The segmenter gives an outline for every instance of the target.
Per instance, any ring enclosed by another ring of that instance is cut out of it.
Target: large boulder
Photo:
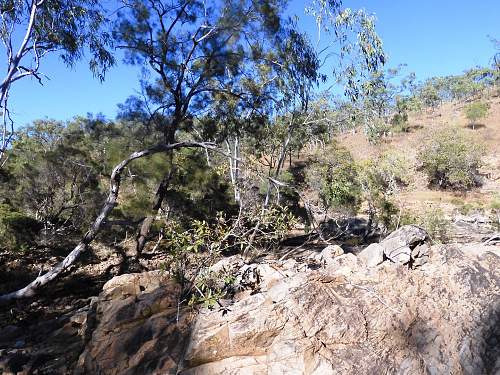
[[[160,272],[153,272],[138,274],[132,274],[115,277],[104,286],[103,291],[95,303],[92,319],[95,327],[74,371],[75,374],[171,374],[182,359],[183,349],[189,339],[192,313],[183,309],[179,309],[180,287]]]
[[[393,262],[401,264],[407,264],[416,258],[412,257],[412,252],[416,247],[424,244],[429,241],[429,236],[425,230],[415,225],[406,225],[393,232],[383,240],[380,244],[383,248],[385,257],[386,257]],[[414,253],[423,256],[427,254],[420,253]]]
[[[384,261],[384,249],[381,245],[377,243],[373,243],[364,249],[358,254],[358,258],[368,267],[371,268],[376,266],[380,264]]]
[[[500,303],[498,286],[500,281],[500,251],[484,248],[473,255],[452,247],[436,248],[426,267],[416,271],[401,272],[401,268],[383,265],[374,270],[360,269],[352,274],[338,273],[332,268],[297,273],[292,277],[285,277],[266,292],[246,296],[236,301],[226,315],[211,311],[204,311],[198,317],[180,369],[181,375],[250,374],[459,374],[496,374],[500,369]]]

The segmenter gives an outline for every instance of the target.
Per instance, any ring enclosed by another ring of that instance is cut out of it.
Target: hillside
[[[408,132],[392,134],[384,139],[378,144],[370,144],[362,131],[349,132],[339,136],[339,143],[349,149],[355,159],[359,161],[372,159],[385,153],[399,153],[409,160],[413,167],[409,172],[412,176],[412,183],[397,194],[396,200],[402,208],[411,211],[420,211],[440,209],[444,212],[449,220],[453,221],[460,214],[479,214],[488,216],[492,214],[491,209],[500,207],[500,96],[486,93],[483,100],[490,105],[489,113],[474,130],[470,126],[463,112],[466,103],[460,102],[446,102],[434,110],[426,110],[416,113],[412,113],[409,118]],[[433,131],[447,126],[455,126],[462,129],[471,137],[484,146],[485,150],[484,164],[480,170],[482,185],[470,191],[463,192],[441,190],[429,187],[424,173],[418,169],[417,153],[427,138]]]

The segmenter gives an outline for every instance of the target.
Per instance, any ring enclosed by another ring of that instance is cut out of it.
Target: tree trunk
[[[163,179],[160,183],[156,192],[151,214],[145,218],[141,225],[141,227],[137,236],[136,241],[135,257],[137,261],[140,257],[147,241],[148,236],[155,218],[162,206],[173,172],[173,156],[171,153],[169,156],[170,165],[170,169]]]
[[[235,201],[241,206],[241,194],[240,189],[238,185],[240,174],[240,166],[239,162],[240,152],[239,136],[236,134],[233,147],[232,148],[229,140],[226,140],[226,145],[228,157],[230,178],[233,186],[234,196]]]

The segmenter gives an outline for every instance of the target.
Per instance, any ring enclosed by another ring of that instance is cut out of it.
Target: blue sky
[[[500,0],[478,0],[474,2],[463,0],[421,0],[417,1],[405,0],[344,0],[344,5],[353,8],[363,8],[377,16],[377,29],[383,40],[385,50],[389,57],[389,66],[396,66],[401,63],[407,63],[406,73],[415,72],[419,80],[438,75],[458,74],[468,68],[478,65],[488,65],[495,51],[487,35],[500,39]],[[138,89],[139,68],[119,64],[110,70],[103,85],[93,78],[84,60],[71,70],[64,67],[57,58],[51,57],[43,62],[42,69],[50,78],[41,87],[36,81],[28,79],[19,81],[12,87],[10,105],[17,126],[21,126],[35,119],[42,118],[52,118],[62,120],[89,113],[102,113],[109,118],[114,118],[117,110],[117,103],[121,103]],[[299,27],[311,34],[312,39],[316,38],[316,31],[314,21],[303,13],[304,6],[310,1],[292,0],[289,11],[300,16]]]

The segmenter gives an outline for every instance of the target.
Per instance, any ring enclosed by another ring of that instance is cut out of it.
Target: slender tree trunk
[[[241,193],[238,184],[239,179],[240,175],[240,165],[239,161],[240,153],[240,149],[239,136],[236,134],[233,146],[231,146],[230,140],[226,140],[226,146],[228,157],[230,178],[233,186],[234,196],[235,201],[240,205],[241,197]]]
[[[148,239],[149,234],[153,223],[162,205],[169,186],[170,180],[173,174],[173,154],[170,150],[167,154],[168,158],[169,170],[160,183],[156,191],[153,204],[150,213],[142,223],[136,238],[135,257],[137,261],[141,256]],[[166,144],[173,144],[175,139],[175,132],[179,125],[182,117],[178,111],[176,111],[175,119],[165,132],[164,137]]]
[[[138,234],[136,240],[135,257],[137,261],[139,259],[146,244],[151,228],[156,216],[160,210],[169,187],[171,178],[174,172],[173,159],[173,153],[169,152],[169,165],[170,169],[164,177],[160,183],[157,189],[152,207],[151,213],[145,219],[142,223]]]

